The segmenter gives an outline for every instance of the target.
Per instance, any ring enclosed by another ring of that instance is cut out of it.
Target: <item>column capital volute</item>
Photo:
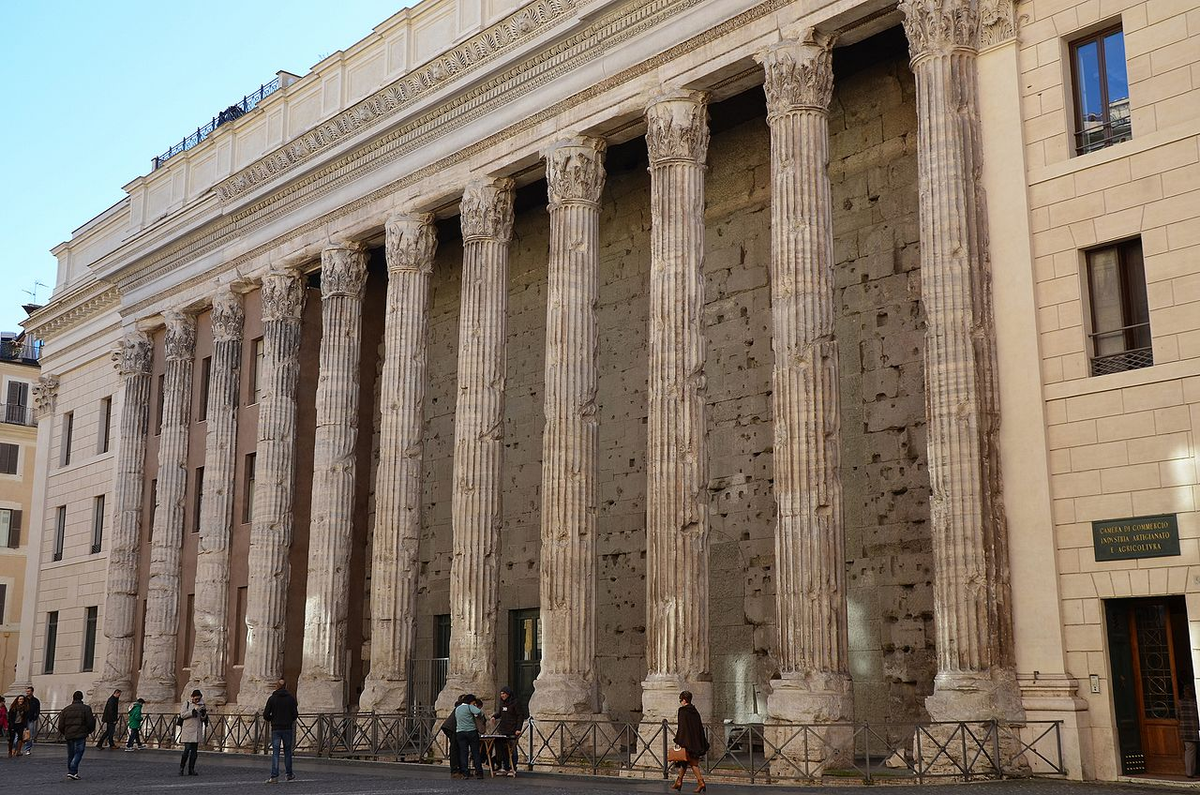
[[[242,340],[244,320],[243,297],[229,284],[224,284],[217,288],[212,300],[211,322],[214,342],[233,342]]]
[[[146,331],[134,330],[125,334],[117,345],[112,354],[112,359],[114,366],[122,377],[130,377],[140,375],[148,375],[151,371],[153,348],[153,342],[151,337]]]
[[[545,149],[546,175],[551,209],[565,203],[599,204],[605,180],[604,155],[607,145],[604,139],[595,137],[574,135],[557,140]]]
[[[338,296],[361,297],[364,291],[367,273],[367,250],[364,244],[356,242],[337,242],[323,249],[321,255],[321,291],[323,297]]]
[[[659,94],[652,98],[648,104],[645,113],[647,128],[645,137],[651,165],[681,161],[704,164],[710,137],[707,116],[707,95],[704,91],[676,90]]]
[[[194,355],[196,338],[196,316],[186,312],[175,310],[168,310],[163,313],[166,329],[164,344],[164,353],[166,361],[187,361],[192,359]]]
[[[34,406],[40,416],[54,413],[60,383],[59,378],[52,374],[42,374],[33,386],[33,398]]]
[[[398,212],[388,217],[385,224],[385,251],[388,272],[431,272],[437,245],[437,235],[434,217],[431,213],[418,213]]]
[[[978,0],[900,0],[899,8],[903,13],[903,26],[909,43],[910,59],[914,66],[927,57],[950,54],[955,51],[975,51],[977,47],[978,23],[979,19]]]
[[[827,112],[832,98],[834,80],[832,62],[832,38],[810,29],[800,38],[778,42],[757,55],[756,59],[764,67],[764,91],[767,97],[768,117],[773,118],[790,112],[803,110]]]
[[[273,267],[263,275],[260,287],[263,322],[285,320],[299,320],[304,308],[306,296],[306,276],[293,268]]]
[[[460,205],[460,215],[464,242],[475,240],[494,240],[506,243],[511,240],[513,225],[513,206],[515,182],[510,178],[496,178],[492,179],[475,180],[467,184]]]

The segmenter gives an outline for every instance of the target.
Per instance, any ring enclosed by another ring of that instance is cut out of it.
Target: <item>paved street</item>
[[[0,761],[0,778],[24,792],[77,792],[81,795],[110,795],[114,792],[188,792],[196,794],[257,790],[276,791],[264,784],[269,770],[269,761],[262,757],[201,755],[196,778],[179,778],[176,752],[145,751],[134,753],[88,750],[81,766],[81,782],[72,782],[65,779],[65,752],[62,746],[40,746],[33,757]],[[670,793],[667,782],[525,774],[516,778],[485,781],[452,781],[443,768],[334,762],[297,759],[297,781],[277,786],[290,795],[389,795],[393,793],[465,793],[494,788],[548,795],[585,792],[606,795],[629,793]],[[1015,781],[1007,782],[886,789],[897,793],[955,795],[1111,795],[1171,791],[1165,788],[1118,785],[1078,784],[1054,781]],[[716,795],[767,795],[826,791],[847,795],[878,793],[881,787],[841,786],[817,788],[752,787],[713,782],[708,789]],[[692,792],[695,783],[690,783],[683,792]]]

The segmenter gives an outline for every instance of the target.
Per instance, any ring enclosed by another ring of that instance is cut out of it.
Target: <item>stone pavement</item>
[[[134,753],[88,749],[80,769],[81,781],[75,782],[65,779],[65,748],[60,745],[43,745],[30,757],[0,761],[0,778],[24,792],[60,793],[71,792],[81,795],[110,795],[115,792],[151,793],[173,791],[198,794],[277,790],[264,784],[269,771],[268,758],[201,753],[197,777],[178,777],[177,752],[148,750]],[[496,789],[540,795],[563,795],[584,792],[600,795],[620,795],[671,792],[666,782],[639,780],[566,776],[534,773],[480,782],[450,780],[445,769],[425,766],[348,762],[297,758],[295,765],[297,781],[276,785],[289,795],[390,795],[394,793],[465,793]],[[1138,793],[1171,791],[1171,788],[1037,780],[885,788],[900,795],[1080,795],[1134,795]],[[841,786],[792,788],[711,783],[708,789],[715,795],[787,795],[791,793],[831,792],[840,795],[862,795],[879,792],[881,787]],[[685,786],[684,793],[694,790],[694,781]]]

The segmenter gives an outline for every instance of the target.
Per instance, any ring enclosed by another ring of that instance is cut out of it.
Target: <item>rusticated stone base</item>
[[[848,766],[853,763],[853,728],[849,725],[854,719],[853,685],[849,675],[829,674],[795,674],[772,681],[773,689],[767,700],[768,723],[765,738],[782,758],[778,767],[772,764],[772,772],[783,777],[795,777],[797,765],[816,778],[824,769]],[[797,724],[806,724],[812,726],[799,732]]]
[[[594,684],[576,675],[561,674],[557,675],[540,674],[535,683],[535,689],[529,703],[529,714],[541,719],[554,720],[591,720],[598,715],[596,700],[596,693]]]
[[[706,727],[710,725],[713,712],[713,686],[711,681],[687,681],[677,675],[650,675],[642,684],[642,723],[658,723],[666,719],[674,729],[680,705],[680,693],[686,690],[693,694],[693,704],[699,712]]]
[[[1019,752],[1019,738],[1002,730],[994,741],[989,733],[988,720],[1004,725],[1022,724],[1026,719],[1015,674],[1011,669],[997,669],[989,673],[940,673],[935,680],[934,693],[926,699],[926,708],[935,724],[928,727],[928,736],[923,739],[921,751],[922,764],[931,766],[927,772],[932,774],[953,775],[963,771],[981,773],[995,769],[981,756],[981,748],[989,757],[999,751],[1001,770],[1005,776],[1022,777],[1029,775],[1029,764]]]
[[[403,712],[407,706],[408,684],[407,680],[384,680],[367,678],[363,691],[359,698],[359,711],[387,713]]]

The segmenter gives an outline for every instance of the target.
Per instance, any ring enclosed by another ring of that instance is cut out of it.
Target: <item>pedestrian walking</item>
[[[90,706],[83,702],[83,691],[74,691],[72,703],[62,710],[59,717],[59,728],[66,742],[68,774],[67,779],[79,780],[79,767],[85,751],[88,737],[96,728],[96,719]]]
[[[671,787],[676,790],[680,790],[686,773],[689,768],[694,772],[698,782],[696,793],[707,791],[700,767],[700,759],[707,754],[709,747],[700,714],[692,704],[693,693],[684,690],[680,695],[680,705],[677,715],[677,731],[674,741],[675,745],[686,752],[686,760],[675,762],[679,769],[678,776]]]
[[[1189,685],[1184,688],[1179,699],[1178,710],[1179,728],[1180,736],[1183,746],[1184,771],[1187,778],[1195,778],[1197,774],[1197,747],[1200,742],[1200,717],[1198,713],[1196,694],[1193,687]]]
[[[453,713],[456,719],[456,738],[460,767],[464,778],[471,778],[470,768],[473,761],[476,778],[483,778],[482,758],[480,749],[482,725],[485,721],[482,709],[475,703],[479,700],[472,694],[467,694],[460,705],[456,707]]]
[[[8,713],[9,732],[8,737],[8,754],[10,758],[21,755],[25,738],[24,734],[26,730],[27,710],[28,706],[24,695],[18,695],[14,699]]]
[[[129,709],[127,718],[128,736],[126,744],[125,751],[130,752],[135,750],[135,745],[139,750],[145,747],[142,741],[140,729],[141,730],[143,715],[144,699],[138,698],[131,705]]]
[[[40,701],[34,694],[34,687],[28,686],[25,691],[27,705],[26,722],[26,730],[29,736],[24,749],[25,755],[32,755],[33,746],[36,740],[40,721],[40,714],[41,706]]]
[[[122,690],[116,689],[106,701],[101,720],[104,725],[104,731],[97,743],[96,748],[102,750],[106,744],[108,748],[115,749],[116,745],[114,737],[116,724],[119,718],[119,703]]]
[[[207,711],[202,699],[202,693],[198,688],[191,692],[190,699],[184,703],[176,720],[177,725],[180,729],[180,742],[183,747],[179,770],[179,776],[187,775],[192,776],[198,775],[195,769],[198,752],[198,746],[204,739],[204,733],[208,720]]]
[[[460,761],[460,757],[456,735],[456,725],[457,717],[454,711],[464,702],[465,694],[458,697],[451,712],[442,724],[440,730],[447,740],[447,755],[450,766],[451,778],[458,779],[463,778],[463,771]]]
[[[516,775],[517,755],[519,745],[518,740],[521,734],[525,718],[524,711],[509,686],[501,688],[496,713],[492,716],[497,722],[494,734],[505,736],[495,741],[494,748],[502,774],[512,778]]]
[[[4,697],[0,695],[0,737],[8,737],[8,708]]]
[[[279,774],[279,762],[281,746],[283,750],[285,772],[287,781],[294,780],[292,765],[295,723],[298,717],[298,704],[296,699],[286,688],[284,679],[279,679],[275,690],[268,699],[263,711],[263,717],[271,726],[272,761],[270,777],[266,783],[277,783]]]

